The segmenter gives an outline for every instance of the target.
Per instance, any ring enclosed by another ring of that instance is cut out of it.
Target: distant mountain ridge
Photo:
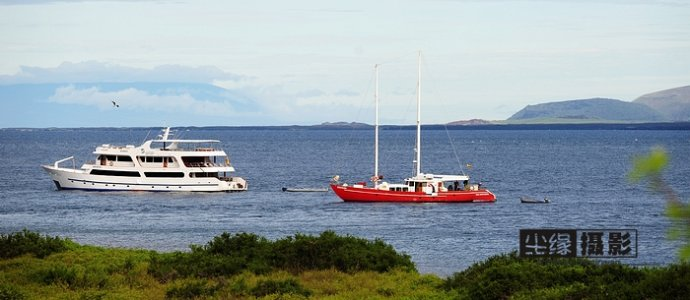
[[[684,86],[660,91],[643,95],[634,100],[633,103],[637,103],[646,105],[654,109],[663,115],[668,121],[690,121],[690,86]]]
[[[365,123],[353,122],[325,122],[318,125],[311,125],[315,127],[334,128],[361,128],[369,127],[373,126]]]
[[[510,117],[507,121],[524,120],[538,120],[553,119],[568,120],[591,121],[609,121],[632,122],[657,122],[666,120],[663,114],[646,105],[639,103],[628,102],[616,99],[600,98],[571,100],[555,102],[551,102],[527,106]]]
[[[485,120],[481,119],[471,119],[469,120],[462,120],[450,122],[445,125],[449,125],[453,126],[457,125],[466,126],[485,125],[494,124],[490,121]]]

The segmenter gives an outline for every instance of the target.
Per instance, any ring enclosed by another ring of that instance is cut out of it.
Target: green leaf
[[[683,218],[684,212],[684,205],[683,205],[679,203],[668,203],[667,207],[666,208],[666,214],[669,218],[674,219],[679,219]]]
[[[681,229],[676,227],[670,227],[672,228],[668,229],[667,234],[668,239],[672,240],[676,240],[681,238],[683,234],[684,230]]]
[[[680,260],[689,261],[690,261],[690,245],[684,245],[679,252]]]
[[[665,150],[660,147],[654,147],[649,154],[638,156],[634,158],[633,167],[632,171],[629,174],[629,179],[634,182],[638,182],[646,177],[652,177],[659,176],[668,163],[668,156]]]

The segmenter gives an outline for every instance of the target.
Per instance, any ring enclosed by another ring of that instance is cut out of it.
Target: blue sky
[[[373,64],[380,64],[381,121],[387,124],[408,124],[413,122],[417,50],[423,50],[423,123],[441,123],[474,118],[505,119],[526,105],[558,100],[605,97],[630,101],[646,93],[690,84],[690,2],[677,0],[622,1],[616,0],[541,0],[321,1],[80,1],[0,1],[0,100],[5,108],[0,111],[0,127],[178,126],[193,125],[307,125],[330,121],[373,122]],[[121,107],[113,108],[109,100],[117,100]]]

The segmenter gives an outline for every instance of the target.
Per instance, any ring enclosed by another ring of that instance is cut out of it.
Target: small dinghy
[[[329,190],[326,188],[293,188],[283,187],[282,190],[284,192],[326,192]]]
[[[535,199],[530,197],[525,196],[520,198],[521,203],[528,203],[532,204],[539,203],[550,203],[550,201],[549,199],[545,197],[543,200]]]

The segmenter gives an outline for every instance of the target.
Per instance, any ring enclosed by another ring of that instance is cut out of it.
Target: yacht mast
[[[418,53],[418,71],[417,94],[417,114],[416,142],[415,155],[416,153],[415,162],[415,176],[419,175],[421,172],[421,120],[420,122],[421,116],[421,50]]]
[[[379,174],[378,170],[379,162],[379,145],[378,147],[379,141],[379,92],[378,71],[378,64],[374,65],[375,71],[375,147],[374,156],[375,160],[374,163],[374,187],[378,179]]]

